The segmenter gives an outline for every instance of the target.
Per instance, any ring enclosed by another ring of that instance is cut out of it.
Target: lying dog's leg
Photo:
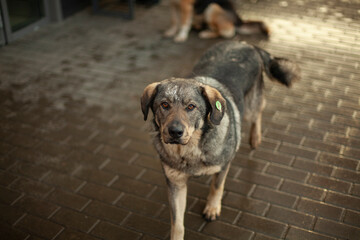
[[[168,187],[168,194],[170,211],[171,223],[171,240],[183,240],[184,236],[184,215],[186,206],[187,186],[187,182],[188,176],[182,172],[172,169],[165,165],[163,166],[164,170]]]
[[[235,27],[232,19],[230,18],[229,17],[227,12],[217,4],[213,3],[209,5],[205,11],[204,16],[206,22],[210,30],[207,30],[200,32],[199,37],[202,38],[215,38],[221,36],[225,38],[232,38],[235,34]]]
[[[193,12],[193,0],[181,0],[180,5],[180,28],[178,33],[174,40],[176,42],[183,42],[187,40],[190,29],[192,24]]]
[[[199,33],[199,38],[206,39],[216,38],[220,36],[219,35],[217,32],[210,30],[204,30]]]
[[[262,112],[265,107],[266,103],[265,99],[261,96],[261,103],[260,107],[256,110],[256,113],[254,113],[254,118],[250,120],[252,121],[251,125],[249,142],[250,146],[254,149],[258,147],[260,145],[262,136],[261,130],[262,132]]]
[[[179,16],[180,8],[178,3],[174,0],[173,0],[170,7],[171,9],[171,21],[172,25],[171,26],[164,34],[165,37],[174,37],[178,30],[179,24]]]
[[[216,220],[216,218],[220,216],[221,210],[221,201],[223,194],[224,186],[226,177],[228,173],[230,165],[230,163],[229,162],[225,169],[213,175],[209,194],[207,198],[207,203],[203,212],[204,216],[204,217],[207,221],[211,221]]]

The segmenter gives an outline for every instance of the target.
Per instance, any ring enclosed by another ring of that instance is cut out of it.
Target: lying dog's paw
[[[203,216],[205,219],[205,220],[210,222],[215,220],[219,218],[221,210],[221,205],[219,206],[214,206],[206,205],[206,206],[203,212]]]
[[[187,40],[187,36],[183,34],[179,34],[174,38],[174,42],[179,43],[185,42]]]
[[[165,30],[164,36],[168,38],[170,38],[174,37],[177,32],[177,27],[173,27],[169,28],[166,32]]]
[[[208,39],[217,38],[218,36],[219,35],[215,32],[210,30],[204,30],[199,33],[199,38],[204,39]]]

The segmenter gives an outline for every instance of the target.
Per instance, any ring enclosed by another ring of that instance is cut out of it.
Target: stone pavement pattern
[[[14,43],[0,49],[0,239],[54,239],[58,240],[133,239],[168,239],[170,226],[165,184],[158,159],[149,139],[139,106],[139,99],[146,84],[173,76],[187,76],[202,52],[218,40],[199,40],[193,32],[185,44],[176,44],[161,37],[161,32],[169,26],[168,1],[149,9],[137,8],[135,20],[130,22],[116,18],[92,15],[85,11],[70,18],[61,24],[49,26]],[[263,19],[273,31],[269,41],[260,40],[255,37],[236,37],[265,48],[273,54],[297,61],[302,69],[302,80],[289,90],[270,81],[266,82],[267,107],[264,112],[263,131],[263,143],[257,150],[251,151],[247,142],[248,125],[243,128],[243,144],[233,163],[226,183],[222,214],[218,221],[207,223],[200,217],[207,196],[210,177],[197,178],[190,181],[187,207],[185,219],[186,239],[249,239],[253,240],[278,239],[360,239],[360,1],[313,1],[307,0],[285,1],[257,1],[241,0],[236,4],[244,19]]]

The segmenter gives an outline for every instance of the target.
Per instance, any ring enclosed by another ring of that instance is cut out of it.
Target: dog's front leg
[[[178,33],[174,40],[176,42],[183,42],[187,40],[190,29],[192,24],[193,14],[193,5],[194,1],[192,0],[180,0],[180,28]]]
[[[171,2],[170,10],[171,8],[171,26],[164,34],[165,37],[173,37],[177,33],[179,26],[180,18],[179,13],[180,15],[180,6],[178,2],[179,1],[173,0]]]
[[[226,177],[228,173],[230,165],[230,163],[229,162],[225,169],[213,175],[212,182],[211,181],[210,191],[207,199],[207,203],[203,212],[204,216],[204,217],[207,221],[211,221],[215,220],[220,216],[221,208],[221,201],[223,194],[224,186]]]
[[[186,206],[187,186],[187,181],[188,177],[186,174],[176,170],[164,165],[164,170],[168,187],[168,194],[170,211],[171,223],[171,240],[183,240],[184,236],[184,215]]]

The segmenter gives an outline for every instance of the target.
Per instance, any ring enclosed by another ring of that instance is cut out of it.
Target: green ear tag
[[[222,107],[220,102],[218,101],[216,101],[216,107],[220,112],[222,108]]]

